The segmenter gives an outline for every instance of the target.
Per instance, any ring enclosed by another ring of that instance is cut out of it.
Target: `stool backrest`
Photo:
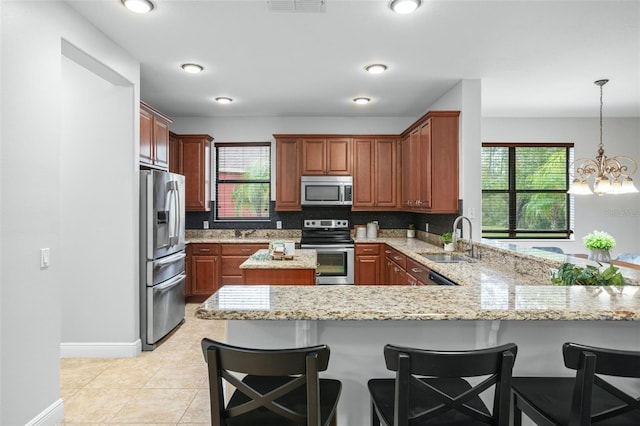
[[[430,393],[441,401],[441,405],[418,415],[421,420],[433,418],[449,410],[459,411],[476,420],[488,424],[507,425],[509,421],[510,400],[512,371],[518,347],[512,343],[500,346],[485,349],[462,351],[443,351],[419,349],[386,345],[384,351],[387,369],[396,371],[396,401],[408,401],[409,384],[412,380],[424,389],[430,388]],[[452,396],[444,395],[427,383],[418,381],[415,376],[423,376],[443,378],[462,378],[482,376],[490,376],[460,395]],[[491,416],[486,416],[466,403],[491,387],[494,386],[494,404]],[[406,404],[397,404],[396,410],[406,409]],[[408,413],[399,413],[400,417],[408,418]]]
[[[255,349],[233,346],[205,338],[201,343],[204,356],[208,364],[212,425],[226,426],[226,419],[263,407],[288,420],[311,426],[317,426],[320,421],[319,371],[326,371],[331,351],[327,345],[288,349]],[[232,373],[271,377],[278,376],[287,378],[286,383],[264,393],[248,385]],[[285,407],[273,401],[288,393],[301,391],[301,387],[306,390],[307,407],[305,412],[301,413],[290,407]],[[248,397],[247,402],[229,409],[225,407],[222,378]]]
[[[563,355],[565,366],[571,369],[577,370],[571,409],[571,425],[589,424],[612,418],[632,410],[640,410],[640,400],[632,397],[595,374],[631,378],[640,378],[640,351],[625,351],[589,346],[568,342],[563,345]],[[608,409],[599,413],[592,413],[592,395],[594,384],[619,399],[621,403],[619,407]]]

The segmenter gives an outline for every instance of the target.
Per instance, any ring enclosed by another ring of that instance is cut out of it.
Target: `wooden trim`
[[[167,115],[161,112],[155,108],[145,102],[141,100],[140,101],[140,107],[144,109],[153,114],[158,116],[169,123],[173,123],[173,119]]]
[[[214,139],[213,137],[207,134],[177,134],[176,137],[180,139],[205,139],[209,142],[213,141]]]
[[[461,111],[446,110],[441,111],[429,111],[419,118],[399,135],[401,138],[407,136],[412,131],[423,123],[428,119],[434,117],[459,117]]]

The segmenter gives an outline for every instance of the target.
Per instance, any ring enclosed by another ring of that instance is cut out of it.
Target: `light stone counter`
[[[260,249],[252,255],[238,267],[242,269],[316,269],[317,265],[317,254],[316,250],[304,249],[296,249],[295,252],[294,258],[289,260],[280,260],[272,259],[268,249]]]
[[[371,377],[393,377],[393,373],[385,369],[383,348],[386,343],[413,347],[439,349],[478,349],[513,342],[519,346],[513,375],[568,376],[573,373],[563,366],[561,347],[567,341],[637,351],[640,345],[640,286],[604,287],[568,287],[548,285],[550,270],[569,260],[580,265],[591,262],[543,252],[483,242],[480,246],[482,258],[465,264],[440,264],[427,261],[420,253],[441,253],[441,247],[421,240],[392,237],[360,241],[384,243],[458,282],[456,286],[224,286],[196,310],[196,316],[205,319],[227,320],[227,341],[233,345],[262,348],[300,347],[323,343],[331,347],[331,362],[323,376],[342,380],[343,388],[338,407],[338,424],[353,426],[369,426],[370,406],[366,384]],[[625,277],[636,283],[640,276],[625,270]],[[525,417],[522,425],[533,425]]]

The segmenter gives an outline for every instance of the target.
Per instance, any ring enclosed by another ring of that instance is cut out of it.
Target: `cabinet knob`
[[[420,273],[421,271],[420,269],[416,268],[412,268],[411,271],[415,273]]]

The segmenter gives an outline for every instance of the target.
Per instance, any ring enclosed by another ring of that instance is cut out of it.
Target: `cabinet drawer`
[[[193,255],[219,255],[219,245],[214,243],[197,243],[195,244],[189,244],[188,247],[189,252]]]
[[[394,262],[399,266],[404,269],[406,269],[406,256],[398,251],[388,246],[387,246],[385,250],[386,256],[388,260],[392,260]]]
[[[254,253],[259,249],[268,248],[268,244],[256,244],[221,244],[221,253],[223,256],[228,255],[233,255],[246,256],[248,257]]]
[[[358,244],[356,244],[355,249],[355,254],[358,255],[379,255],[380,253],[380,244],[362,243]]]
[[[429,275],[430,269],[424,265],[421,264],[412,259],[408,258],[407,261],[407,273],[419,281],[423,283],[429,283]]]

